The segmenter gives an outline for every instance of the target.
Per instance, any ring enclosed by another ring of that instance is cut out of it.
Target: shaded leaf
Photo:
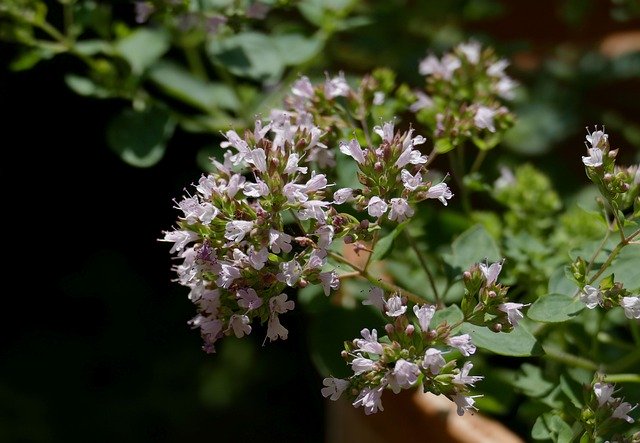
[[[312,58],[322,49],[322,41],[317,38],[308,38],[298,34],[273,35],[272,40],[275,46],[279,51],[283,62],[288,65],[295,65],[300,64]]]
[[[373,251],[371,259],[373,261],[380,260],[384,258],[388,255],[390,251],[394,241],[397,237],[407,225],[409,221],[405,221],[397,226],[395,229],[385,236],[380,239],[376,244]]]
[[[563,294],[549,294],[538,299],[531,305],[526,315],[533,320],[549,323],[562,322],[567,321],[573,318],[586,307],[579,299]]]
[[[540,397],[548,393],[553,388],[554,384],[544,379],[541,368],[525,362],[521,367],[521,372],[516,375],[512,383],[515,388],[529,397]]]
[[[478,224],[471,227],[461,234],[452,244],[452,254],[444,259],[460,273],[474,264],[487,260],[490,262],[500,261],[501,257],[500,251],[496,243],[483,226]]]
[[[167,33],[158,29],[141,28],[115,43],[115,51],[128,62],[134,74],[140,75],[160,58],[169,49],[170,45],[169,37]]]
[[[209,47],[209,52],[227,69],[232,73],[239,76],[265,81],[274,81],[280,78],[286,64],[282,57],[281,52],[268,35],[256,32],[243,32],[221,40],[213,40]]]
[[[507,333],[502,332],[496,333],[485,327],[478,326],[467,323],[462,324],[461,332],[470,335],[473,342],[476,346],[500,355],[523,357],[542,354],[542,349],[536,338],[525,328],[522,322],[511,332]]]

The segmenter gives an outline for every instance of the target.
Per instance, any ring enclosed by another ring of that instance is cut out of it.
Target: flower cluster
[[[419,72],[426,77],[426,92],[418,90],[413,92],[413,102],[408,109],[417,114],[417,120],[433,129],[437,147],[441,153],[459,146],[465,139],[470,139],[481,149],[489,149],[494,147],[500,138],[492,136],[509,128],[512,124],[512,117],[507,108],[501,105],[502,101],[514,99],[514,91],[517,85],[505,72],[508,62],[503,59],[498,59],[490,48],[483,49],[478,41],[470,41],[459,45],[440,58],[431,53],[419,63]]]
[[[344,357],[353,371],[353,375],[347,380],[330,377],[323,380],[325,386],[321,391],[323,396],[335,401],[345,392],[353,398],[353,407],[362,406],[367,415],[384,409],[381,402],[382,393],[387,388],[398,394],[403,389],[409,389],[422,384],[424,390],[437,394],[443,394],[456,403],[458,415],[463,415],[465,411],[474,409],[474,396],[469,396],[469,388],[484,377],[470,374],[474,364],[468,361],[458,368],[456,359],[445,360],[445,356],[455,351],[467,357],[475,352],[476,348],[468,334],[454,335],[455,326],[444,322],[432,328],[431,323],[437,307],[427,304],[414,306],[409,310],[404,299],[398,293],[385,297],[381,288],[373,287],[370,292],[368,303],[381,310],[390,322],[385,325],[386,336],[379,340],[377,330],[362,329],[361,337],[345,343]]]
[[[622,398],[613,397],[614,389],[614,385],[612,384],[601,382],[596,382],[593,386],[594,395],[598,405],[597,410],[599,411],[603,411],[612,418],[624,420],[632,424],[635,420],[627,414],[633,410],[638,406],[637,404],[632,406],[629,402],[624,402]]]
[[[593,309],[598,306],[608,309],[617,306],[622,307],[626,318],[640,320],[640,297],[636,296],[630,296],[628,291],[618,282],[613,282],[612,275],[609,278],[603,279],[597,287],[589,285],[585,285],[580,292],[580,300],[585,304],[588,309]]]
[[[164,241],[174,242],[171,252],[178,253],[183,262],[176,267],[179,282],[191,289],[189,297],[198,307],[199,313],[190,323],[199,328],[205,343],[204,349],[213,352],[216,339],[231,334],[241,337],[251,332],[251,324],[255,318],[268,324],[267,337],[271,340],[287,337],[287,330],[279,322],[279,315],[294,308],[294,304],[283,291],[288,287],[301,287],[311,283],[322,285],[326,294],[339,286],[336,271],[323,269],[327,260],[327,250],[336,234],[342,231],[347,219],[334,211],[326,197],[328,183],[324,174],[308,173],[309,168],[300,164],[303,160],[309,161],[309,152],[314,149],[328,149],[319,142],[320,133],[317,128],[292,125],[285,115],[265,126],[258,120],[253,132],[247,131],[243,139],[233,130],[228,131],[221,147],[226,149],[223,162],[213,161],[215,172],[201,178],[196,186],[196,194],[185,198],[176,204],[183,213],[176,230],[165,233]],[[299,225],[286,233],[284,216],[292,213]]]

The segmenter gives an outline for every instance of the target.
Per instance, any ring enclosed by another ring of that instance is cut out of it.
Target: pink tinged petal
[[[239,269],[233,266],[226,264],[221,264],[221,266],[218,279],[216,281],[216,286],[224,288],[229,288],[235,279],[240,278],[241,274]]]
[[[289,235],[284,233],[270,228],[269,235],[269,246],[274,253],[278,254],[283,251],[287,253],[292,250],[291,242],[293,238]]]
[[[627,414],[637,407],[637,404],[633,406],[627,402],[621,402],[612,413],[612,417],[624,420],[629,423],[633,423],[634,419]]]
[[[485,263],[480,263],[479,267],[486,280],[486,285],[489,286],[494,285],[500,273],[502,268],[503,262],[495,262],[489,266]]]
[[[447,200],[452,198],[453,195],[446,183],[443,182],[430,187],[427,193],[426,197],[429,198],[438,199],[442,204],[446,206],[448,205]]]
[[[328,377],[323,380],[323,384],[325,387],[321,389],[321,393],[325,398],[329,397],[331,400],[335,401],[339,399],[339,398],[349,385],[349,381],[332,377]]]
[[[404,314],[407,308],[403,303],[401,297],[397,296],[391,296],[385,303],[385,313],[390,317],[397,317]]]
[[[463,367],[457,375],[455,375],[452,381],[454,384],[461,385],[469,385],[474,386],[475,382],[482,380],[485,377],[481,376],[470,376],[469,373],[473,366],[472,362],[466,362]]]
[[[371,197],[367,206],[367,210],[369,215],[373,217],[379,217],[383,215],[387,211],[388,207],[387,203],[383,200],[377,196]]]
[[[414,313],[418,319],[419,325],[423,332],[428,332],[429,326],[434,314],[435,314],[436,308],[434,305],[428,305],[426,304],[421,306],[415,305],[414,304],[413,309]]]
[[[339,96],[347,97],[350,91],[350,88],[345,78],[344,73],[341,72],[339,75],[331,79],[327,78],[324,89],[324,93],[327,99],[332,99]]]
[[[401,389],[407,389],[411,387],[416,383],[421,372],[419,368],[416,364],[407,361],[403,359],[399,359],[396,363],[392,372],[389,383],[394,393],[399,393]]]
[[[487,74],[490,76],[495,77],[501,77],[504,75],[504,71],[509,64],[508,60],[502,59],[498,61],[489,66],[487,70]]]
[[[585,285],[580,294],[580,300],[585,304],[588,309],[593,309],[602,303],[602,294],[599,289],[589,285]]]
[[[335,204],[342,204],[353,199],[353,189],[349,188],[341,188],[334,192],[333,197],[334,201],[332,202]]]
[[[433,107],[434,103],[432,99],[426,94],[421,91],[414,91],[417,98],[415,102],[410,105],[409,110],[415,113],[422,109],[428,109]]]
[[[475,65],[479,62],[480,58],[480,54],[481,48],[480,44],[476,41],[470,41],[466,43],[462,43],[458,45],[458,49],[464,54],[467,59],[471,64]]]
[[[373,104],[374,105],[380,105],[384,104],[385,98],[385,93],[381,91],[377,91],[374,93]]]
[[[582,156],[582,160],[585,166],[592,167],[598,167],[603,165],[603,152],[599,148],[595,147],[593,148],[588,148],[589,156]]]
[[[308,77],[302,75],[292,86],[292,94],[299,97],[307,99],[311,99],[314,95],[314,91],[313,86]]]
[[[446,341],[447,344],[458,349],[464,356],[468,357],[476,351],[476,346],[472,343],[471,338],[468,334],[464,334],[459,336],[449,337]]]
[[[446,363],[445,359],[444,359],[440,350],[434,348],[430,348],[426,350],[424,358],[422,364],[424,368],[430,370],[431,374],[435,375],[439,374],[441,369]]]
[[[374,413],[378,412],[378,410],[383,411],[384,409],[381,402],[381,397],[384,389],[384,385],[374,389],[370,388],[365,388],[361,391],[356,399],[352,405],[355,407],[363,406],[366,415],[370,415]]]
[[[334,270],[333,271],[320,273],[318,277],[322,285],[325,296],[329,296],[331,289],[335,290],[339,288],[340,282],[337,274]]]
[[[263,247],[258,252],[252,249],[249,253],[249,262],[252,267],[256,270],[262,269],[266,263],[268,259],[269,253],[267,248]]]
[[[298,154],[291,153],[288,158],[286,166],[285,165],[284,173],[288,174],[292,174],[298,172],[303,173],[301,174],[306,174],[308,169],[307,167],[298,167],[299,158]]]
[[[374,126],[373,130],[377,134],[385,141],[391,143],[394,137],[394,122],[385,122],[382,127],[378,126]]]
[[[591,144],[592,148],[600,148],[600,146],[606,144],[608,139],[608,135],[602,131],[597,130],[592,133],[586,134],[586,140]]]
[[[286,196],[289,203],[299,203],[307,201],[308,197],[305,192],[305,186],[303,185],[292,183],[286,183],[282,189],[283,195]]]
[[[233,314],[230,319],[229,324],[233,331],[235,336],[239,339],[245,335],[249,335],[252,329],[249,324],[250,320],[246,315],[241,315]]]
[[[251,288],[241,289],[237,291],[236,296],[238,300],[238,306],[245,309],[248,311],[254,310],[258,308],[263,305],[263,300],[258,296],[255,290]]]
[[[408,171],[404,169],[401,172],[401,178],[403,182],[405,188],[411,191],[413,191],[423,184],[422,179],[420,172],[416,172],[414,176]]]
[[[392,198],[390,202],[391,204],[391,209],[388,215],[389,220],[396,221],[400,223],[406,220],[410,217],[414,215],[414,211],[404,198]]]
[[[256,178],[256,183],[246,182],[243,191],[246,196],[258,198],[264,196],[269,195],[270,191],[266,183],[258,178]]]
[[[271,314],[282,314],[290,310],[294,310],[295,304],[293,300],[287,300],[288,296],[284,293],[271,298],[269,301],[269,306]]]
[[[353,139],[348,143],[341,142],[339,148],[342,153],[351,157],[355,159],[359,164],[363,164],[365,161],[364,152],[360,146],[357,140]]]
[[[322,189],[326,188],[327,184],[327,180],[325,174],[318,174],[312,176],[310,180],[309,179],[305,185],[305,193],[312,193]]]
[[[510,302],[499,304],[498,309],[499,310],[506,313],[509,323],[515,327],[524,316],[520,310],[521,309],[529,304],[516,303]]]
[[[192,242],[200,238],[198,234],[194,232],[190,231],[177,230],[175,231],[171,231],[165,232],[165,237],[160,241],[173,242],[174,244],[170,250],[170,253],[181,252],[187,244]]]
[[[278,315],[271,315],[269,318],[267,328],[267,336],[271,341],[275,341],[279,338],[286,340],[288,336],[288,330],[282,326],[279,320]]]
[[[239,190],[243,189],[246,178],[238,174],[232,175],[226,188],[226,192],[229,198],[233,199]]]
[[[324,225],[316,229],[315,233],[318,237],[317,246],[321,249],[327,249],[331,244],[333,240],[334,230],[333,226],[329,225]]]
[[[430,53],[427,57],[420,61],[419,68],[419,73],[426,76],[434,74],[440,71],[440,62],[438,58]]]
[[[474,125],[479,129],[488,129],[491,133],[496,131],[494,124],[494,117],[496,113],[496,110],[483,106],[477,107],[474,117]]]
[[[361,357],[357,357],[352,360],[351,367],[354,372],[354,375],[358,375],[373,370],[375,363],[373,360]]]
[[[243,240],[246,234],[250,232],[254,225],[255,224],[251,221],[234,220],[236,221],[227,222],[225,230],[225,238],[234,242],[237,243]]]
[[[640,297],[636,296],[631,297],[623,297],[620,303],[624,310],[625,316],[630,319],[640,319]]]
[[[612,395],[614,391],[614,384],[596,382],[593,387],[594,392],[598,401],[599,406],[603,406],[606,403],[610,402],[612,399]]]
[[[465,396],[461,394],[454,394],[451,399],[456,403],[457,407],[457,413],[459,416],[463,416],[465,411],[474,410],[478,409],[474,406],[475,402],[474,398],[470,396]]]
[[[267,171],[266,156],[265,152],[262,148],[258,148],[251,151],[247,157],[247,161],[255,166],[257,170],[263,173]]]
[[[368,293],[367,299],[362,302],[363,305],[370,305],[375,307],[379,310],[383,312],[385,307],[384,292],[381,288],[377,287],[372,287]]]
[[[370,333],[369,329],[366,328],[361,330],[361,335],[364,339],[359,339],[353,340],[358,347],[357,351],[365,352],[380,355],[383,353],[383,346],[378,342],[377,335],[377,330],[373,329]]]

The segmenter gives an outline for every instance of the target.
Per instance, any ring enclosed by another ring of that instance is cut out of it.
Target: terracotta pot
[[[362,408],[355,409],[347,400],[329,401],[327,407],[327,443],[370,443],[417,442],[422,441],[433,443],[523,443],[522,439],[498,422],[478,414],[465,413],[463,417],[457,416],[455,404],[445,397],[416,391],[402,391],[398,396],[389,391],[384,393],[382,400],[384,411],[369,416],[365,415]]]

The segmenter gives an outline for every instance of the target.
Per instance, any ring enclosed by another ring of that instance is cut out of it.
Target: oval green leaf
[[[510,356],[525,357],[543,354],[542,349],[536,338],[526,329],[522,323],[517,326],[511,333],[496,333],[485,327],[464,323],[461,329],[461,333],[465,333],[470,335],[474,344],[478,347],[500,355]]]
[[[548,323],[564,322],[570,320],[580,313],[584,309],[585,305],[580,300],[568,295],[555,293],[541,297],[532,304],[527,312],[527,316],[533,320]]]

